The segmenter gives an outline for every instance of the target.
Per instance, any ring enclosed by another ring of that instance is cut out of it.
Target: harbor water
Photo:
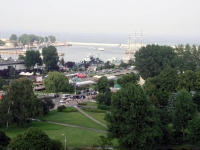
[[[93,57],[98,57],[102,60],[106,60],[110,59],[114,57],[119,60],[123,58],[124,56],[124,48],[116,47],[104,46],[104,51],[101,51],[97,49],[100,47],[91,46],[87,46],[73,45],[68,47],[66,46],[62,46],[56,47],[58,53],[63,53],[64,55],[65,56],[60,56],[60,60],[63,57],[66,63],[68,61],[78,62],[82,61],[89,53],[93,53],[91,54],[95,56]],[[13,59],[18,59],[19,55],[15,54],[1,54],[2,59],[3,58],[7,58],[11,57]]]

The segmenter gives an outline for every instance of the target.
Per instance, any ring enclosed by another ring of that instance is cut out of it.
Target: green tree
[[[169,97],[171,93],[171,92],[164,90],[166,89],[161,89],[159,84],[158,81],[159,80],[158,77],[149,78],[151,77],[147,78],[144,85],[143,86],[144,89],[146,94],[148,95],[152,102],[157,108],[164,107],[167,105]]]
[[[147,45],[145,48],[144,46],[138,50],[135,54],[135,59],[134,66],[135,64],[135,69],[139,71],[139,73],[143,79],[147,79],[149,77],[153,77],[159,75],[162,70],[167,66],[171,66],[172,65],[171,62],[175,57],[176,55],[172,47],[167,46],[151,45]]]
[[[106,76],[102,76],[102,77],[98,79],[97,83],[96,88],[97,89],[99,93],[103,93],[103,94],[107,92],[108,91],[110,91],[110,89],[107,77]]]
[[[129,74],[127,74],[122,76],[122,77],[117,80],[118,85],[119,84],[123,87],[127,86],[125,85],[129,83],[137,84],[139,80],[139,76],[137,74],[133,73]]]
[[[65,63],[65,62],[63,58],[63,56],[60,61],[60,63],[63,67]]]
[[[182,74],[179,78],[178,86],[177,89],[179,90],[184,89],[188,91],[189,93],[192,89],[193,91],[195,87],[195,83],[196,77],[195,79],[196,75],[195,77],[195,72],[190,70],[188,70]]]
[[[113,138],[117,138],[119,145],[120,149],[127,150],[134,150],[138,149],[147,150],[152,150],[155,145],[155,138],[160,136],[160,129],[158,125],[158,121],[156,117],[155,116],[153,108],[150,103],[140,85],[130,84],[125,87],[121,89],[116,93],[112,95],[112,109],[110,113],[106,114],[105,120],[108,122],[108,137]]]
[[[52,148],[52,144],[51,140],[46,133],[39,129],[40,128],[34,127],[30,127],[24,134],[17,137],[13,139],[9,145],[9,148],[16,149],[35,149],[40,150],[38,149],[50,150]]]
[[[65,83],[69,84],[69,81],[67,77],[62,73],[61,73],[54,71],[55,72],[50,72],[48,73],[48,77],[44,79],[44,82],[46,90],[53,92],[58,92],[62,91],[62,85],[66,84]]]
[[[2,131],[0,131],[0,146],[7,146],[9,143],[11,139]]]
[[[26,58],[24,55],[19,55],[18,59],[23,60],[27,59]]]
[[[35,95],[33,91],[33,87],[32,83],[29,79],[25,78],[21,78],[20,80],[14,80],[4,91],[5,94],[2,100],[3,101],[5,101],[5,109],[9,110],[9,108],[11,113],[12,111],[12,118],[15,118],[16,123],[22,127],[27,122],[28,118],[34,118],[38,116],[41,116],[43,112],[42,105],[38,100],[36,95]],[[10,113],[5,113],[5,115],[10,115]]]
[[[53,102],[52,98],[48,97],[46,97],[42,98],[43,114],[46,115],[49,113],[50,109],[53,109],[55,105]]]
[[[185,91],[186,90],[181,90],[180,92],[179,90],[175,98],[174,110],[173,114],[173,118],[172,122],[175,129],[179,131],[181,131],[182,129],[183,135],[183,141],[185,141],[185,130],[188,124],[188,121],[194,118],[196,114],[196,105],[193,103],[192,98],[192,97],[189,92]]]
[[[200,116],[196,117],[189,121],[188,126],[187,128],[189,132],[188,139],[193,143],[199,147],[200,147],[200,125],[199,127],[200,121],[200,117],[198,117]]]
[[[51,139],[51,146],[52,144],[51,150],[63,150],[64,148],[63,144],[58,140]]]
[[[97,84],[95,88],[99,93],[96,97],[96,102],[97,100],[100,104],[104,104],[109,106],[111,103],[111,96],[112,94],[109,86],[109,82],[107,78],[108,77],[102,76],[104,77],[99,78],[97,82]]]
[[[3,81],[1,76],[0,78],[0,90],[2,90],[3,86]]]
[[[48,42],[49,40],[47,36],[44,37],[44,42]]]
[[[17,41],[18,39],[17,35],[16,34],[12,34],[10,38],[10,41]]]
[[[1,46],[5,45],[5,41],[4,43],[1,39],[0,42],[0,46]]]
[[[59,60],[58,53],[57,54],[57,49],[53,46],[50,46],[46,47],[42,49],[43,63],[44,63],[46,67],[46,71],[49,71],[49,69],[57,69],[58,65],[57,67],[57,64]]]
[[[51,43],[54,43],[56,40],[55,36],[51,35],[49,36],[48,36],[50,40]]]
[[[178,83],[178,74],[176,69],[172,68],[169,66],[165,68],[158,76],[157,81],[158,79],[157,83],[158,82],[157,86],[163,91],[166,90],[164,91],[171,92],[176,92],[176,90]]]
[[[25,66],[28,68],[32,68],[36,65],[34,64],[42,65],[42,59],[41,59],[39,51],[38,51],[28,50],[30,51],[26,51],[26,54],[24,62],[25,60]]]

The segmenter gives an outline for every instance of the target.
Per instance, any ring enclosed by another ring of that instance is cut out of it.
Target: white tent
[[[26,72],[22,72],[18,75],[27,76],[29,76],[33,75],[33,71],[32,73]]]
[[[92,81],[84,81],[82,82],[77,82],[76,85],[78,86],[83,85],[87,85],[96,84],[96,82]]]

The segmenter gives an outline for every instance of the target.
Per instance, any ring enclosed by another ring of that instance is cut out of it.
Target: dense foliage
[[[51,140],[46,133],[41,130],[38,128],[34,127],[30,127],[23,135],[19,135],[10,141],[9,148],[16,149],[47,149],[51,150],[52,148],[52,144]]]
[[[42,65],[42,60],[40,56],[40,52],[39,51],[35,51],[31,50],[32,51],[26,51],[26,53],[24,61],[26,67],[28,68],[32,68],[33,70],[33,67],[37,64],[38,65]]]
[[[162,46],[156,45],[152,44],[154,45],[148,45],[144,47],[140,48],[140,50],[135,53],[135,59],[134,66],[135,64],[135,69],[139,71],[139,73],[143,79],[147,79],[149,77],[153,77],[159,75],[160,73],[165,67],[170,66],[172,65],[172,61],[175,57],[176,55],[172,47],[168,46]]]
[[[20,80],[14,80],[10,85],[6,86],[5,85],[4,92],[5,94],[3,95],[2,100],[0,104],[0,116],[1,124],[3,124],[5,126],[7,131],[9,124],[13,121],[15,121],[18,125],[22,126],[27,123],[28,118],[34,118],[43,114],[43,110],[42,106],[41,101],[38,100],[36,95],[34,93],[32,87],[33,87],[32,83],[29,79],[25,78],[21,78]]]
[[[159,133],[160,129],[155,115],[154,114],[154,110],[141,87],[138,85],[130,84],[123,88],[116,93],[112,95],[112,108],[111,113],[107,114],[105,119],[108,121],[108,137],[114,138],[118,138],[117,139],[119,143],[120,149],[127,150],[133,150],[137,149],[148,150],[152,150],[155,145],[155,138],[159,136]]]
[[[69,81],[67,77],[62,73],[61,73],[54,71],[55,72],[50,72],[48,73],[48,77],[44,79],[44,82],[46,90],[48,90],[48,91],[53,93],[60,92],[69,92],[74,91],[74,87],[70,84],[69,85]]]
[[[46,67],[46,71],[53,70],[58,70],[58,68],[59,68],[57,64],[59,60],[58,53],[57,54],[57,49],[53,46],[49,46],[47,47],[46,47],[42,49],[43,63],[44,63]]]
[[[2,131],[0,131],[0,149],[2,145],[3,146],[7,146],[9,143],[11,139]]]

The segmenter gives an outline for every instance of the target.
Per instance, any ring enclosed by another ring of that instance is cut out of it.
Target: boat
[[[82,62],[84,65],[85,63],[92,64],[100,64],[104,62],[100,59],[99,60],[99,55],[94,56],[91,51],[84,59]]]
[[[104,51],[104,48],[98,48],[99,51]]]
[[[71,46],[73,45],[69,42],[66,42],[65,46]]]

